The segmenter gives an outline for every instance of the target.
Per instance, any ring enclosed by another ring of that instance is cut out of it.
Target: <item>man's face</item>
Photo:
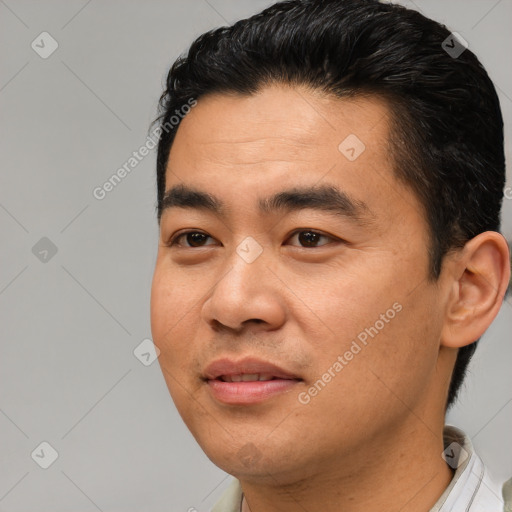
[[[394,178],[388,146],[389,114],[386,106],[375,99],[345,100],[322,97],[306,89],[271,86],[252,96],[218,94],[204,97],[181,123],[171,150],[166,177],[166,192],[180,185],[215,197],[223,208],[220,213],[173,195],[161,217],[161,234],[151,297],[151,318],[154,341],[161,352],[159,361],[174,403],[186,424],[211,461],[238,478],[256,479],[277,478],[281,483],[357,459],[360,445],[378,447],[387,438],[422,428],[430,436],[425,410],[441,410],[445,399],[437,395],[448,375],[437,367],[443,312],[442,287],[428,282],[427,224],[417,198]],[[307,192],[330,186],[341,194],[341,202],[330,210],[324,208],[335,194],[314,203]],[[260,211],[259,202],[283,192],[306,193],[292,202],[288,196]],[[266,381],[236,382],[241,374],[259,374]],[[230,365],[207,368],[218,360],[228,360]],[[170,247],[170,239],[189,231],[195,233],[178,237]]]

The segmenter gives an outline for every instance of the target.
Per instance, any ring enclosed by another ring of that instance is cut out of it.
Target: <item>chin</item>
[[[281,451],[267,445],[264,453],[250,442],[238,449],[232,442],[223,449],[218,443],[209,451],[207,447],[201,446],[210,461],[222,470],[240,480],[263,485],[275,486],[278,481],[280,485],[294,485],[304,477],[303,472],[297,469],[301,467],[300,461],[288,457]]]

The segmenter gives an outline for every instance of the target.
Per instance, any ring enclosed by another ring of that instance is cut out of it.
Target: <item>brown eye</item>
[[[179,241],[184,238],[186,241],[185,247],[201,247],[205,245],[204,243],[207,239],[212,238],[202,232],[194,231],[187,231],[189,232],[184,232],[178,235],[173,238],[169,245],[172,246],[179,245],[183,245]]]
[[[179,246],[187,248],[197,248],[212,244],[206,244],[207,239],[211,239],[210,235],[197,231],[187,231],[179,234],[174,237],[169,244],[169,246]],[[318,245],[322,238],[326,240],[335,241],[335,238],[313,230],[307,230],[303,229],[295,232],[290,238],[298,237],[299,244],[305,248],[316,248],[324,245],[328,245],[328,242]],[[185,244],[180,241],[185,239]]]
[[[312,230],[302,230],[294,233],[291,238],[292,238],[298,235],[298,239],[300,244],[304,247],[313,247],[313,248],[317,247],[318,241],[322,238],[327,239],[334,240],[334,238]],[[325,243],[321,245],[326,245]]]

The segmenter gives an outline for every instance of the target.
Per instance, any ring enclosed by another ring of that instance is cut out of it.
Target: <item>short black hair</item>
[[[439,278],[443,257],[483,231],[499,231],[501,208],[505,183],[505,158],[503,146],[503,122],[498,96],[491,80],[476,56],[456,39],[445,26],[403,6],[371,0],[288,0],[275,3],[258,14],[230,25],[206,32],[194,41],[187,54],[177,59],[168,73],[165,90],[160,99],[158,121],[160,129],[157,158],[157,216],[160,223],[165,186],[165,175],[170,149],[182,117],[175,114],[186,104],[210,93],[255,94],[265,86],[277,83],[306,86],[339,98],[371,96],[385,100],[391,113],[389,150],[393,158],[395,176],[415,193],[423,208],[429,227],[429,281]],[[459,349],[448,392],[446,411],[455,401],[479,339]],[[458,55],[447,50],[456,47]]]

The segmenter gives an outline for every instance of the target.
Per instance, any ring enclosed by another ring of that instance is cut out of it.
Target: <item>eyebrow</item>
[[[325,185],[311,187],[294,187],[277,193],[267,198],[259,198],[258,207],[261,214],[280,213],[298,211],[305,209],[310,209],[332,213],[354,221],[362,225],[368,224],[375,219],[375,215],[364,201],[353,198],[347,193],[332,185]],[[211,194],[193,187],[181,184],[173,187],[166,192],[161,202],[159,212],[159,221],[163,212],[173,208],[196,209],[210,212],[225,219],[229,214],[230,210],[223,201]]]

